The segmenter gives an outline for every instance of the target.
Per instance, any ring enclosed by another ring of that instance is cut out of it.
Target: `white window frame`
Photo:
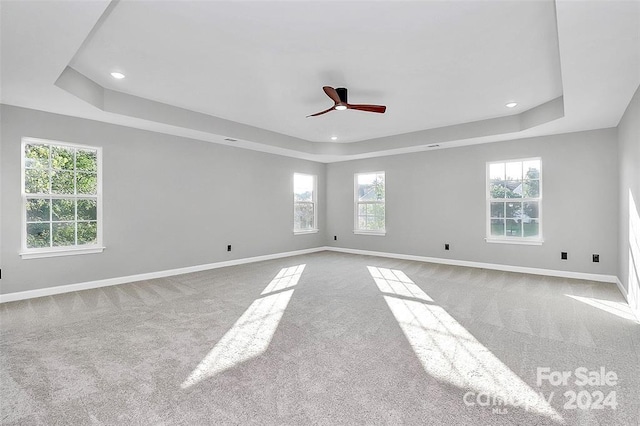
[[[28,137],[23,137],[21,147],[21,190],[22,200],[21,213],[22,217],[21,246],[20,255],[22,259],[30,259],[63,256],[99,253],[104,250],[103,241],[102,196],[102,148],[94,146],[84,145],[66,142]],[[57,146],[78,149],[86,149],[96,151],[96,157],[97,167],[96,174],[97,178],[96,195],[60,194],[48,194],[45,196],[51,199],[88,198],[96,198],[96,208],[97,240],[95,244],[79,245],[55,247],[27,248],[27,199],[34,196],[38,197],[38,194],[27,194],[25,190],[25,147],[30,144],[45,144],[51,146]]]
[[[529,157],[531,158],[510,159],[486,162],[486,177],[485,181],[486,201],[486,233],[485,242],[490,243],[524,245],[543,245],[543,234],[543,170],[541,157]],[[540,162],[539,179],[539,196],[535,198],[529,197],[496,199],[491,198],[491,187],[490,166],[493,164],[503,164],[517,162],[535,161],[536,160]],[[538,236],[532,237],[499,237],[491,235],[491,201],[507,202],[512,201],[523,202],[538,202]]]
[[[293,178],[293,207],[294,223],[294,227],[293,231],[294,235],[300,235],[318,233],[317,216],[318,216],[317,203],[317,175],[315,175],[304,173],[294,173]],[[295,209],[297,204],[312,204],[313,208],[313,227],[309,229],[295,229]],[[295,201],[295,180],[298,175],[300,176],[311,177],[313,181],[312,201]]]
[[[385,171],[374,171],[370,172],[360,172],[354,174],[354,228],[353,233],[361,235],[386,236],[386,188],[387,180]],[[358,186],[358,176],[363,175],[369,175],[372,174],[384,174],[384,182],[385,196],[383,201],[359,201]],[[359,206],[362,204],[382,204],[385,213],[384,228],[380,230],[367,230],[359,229],[359,222],[358,218]]]

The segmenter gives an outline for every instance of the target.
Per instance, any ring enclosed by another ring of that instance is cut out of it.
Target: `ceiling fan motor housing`
[[[347,89],[345,88],[337,88],[335,89],[342,103],[347,104]]]

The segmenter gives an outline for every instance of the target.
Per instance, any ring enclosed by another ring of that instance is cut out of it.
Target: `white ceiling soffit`
[[[2,2],[2,103],[65,114],[279,154],[327,162],[423,150],[438,144],[440,148],[616,126],[640,80],[639,3],[634,1],[554,1],[350,2],[261,2],[193,1],[144,2],[122,0],[118,2],[96,1]],[[324,85],[349,88],[349,102],[388,105],[386,114],[340,111],[306,119],[307,115],[331,107],[332,101],[321,91]],[[114,81],[108,73],[122,71],[127,78]],[[508,101],[519,102],[515,109],[504,108]]]

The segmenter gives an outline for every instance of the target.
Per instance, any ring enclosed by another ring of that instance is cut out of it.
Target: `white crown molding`
[[[181,129],[192,137],[217,143],[293,157],[323,162],[341,161],[429,150],[434,143],[443,148],[484,142],[495,141],[497,136],[515,135],[526,130],[564,117],[564,97],[561,96],[516,114],[396,135],[348,143],[314,142],[270,131],[117,91],[105,88],[69,66],[67,66],[54,84],[76,97],[105,112],[116,114],[137,121],[151,122],[174,129]],[[234,139],[233,144],[228,142],[229,137]]]

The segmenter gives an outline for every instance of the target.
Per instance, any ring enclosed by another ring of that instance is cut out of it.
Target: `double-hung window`
[[[295,234],[314,233],[318,231],[317,224],[317,178],[313,175],[294,173],[294,232]]]
[[[541,158],[532,158],[531,159],[515,160],[487,163],[487,242],[505,242],[538,244],[542,243],[542,193]]]
[[[380,172],[364,173],[355,173],[354,180],[355,215],[354,226],[354,233],[359,234],[384,235],[386,231],[385,226],[385,171]]]
[[[23,138],[22,147],[22,258],[30,258],[102,252],[101,195],[101,148],[30,138]]]

